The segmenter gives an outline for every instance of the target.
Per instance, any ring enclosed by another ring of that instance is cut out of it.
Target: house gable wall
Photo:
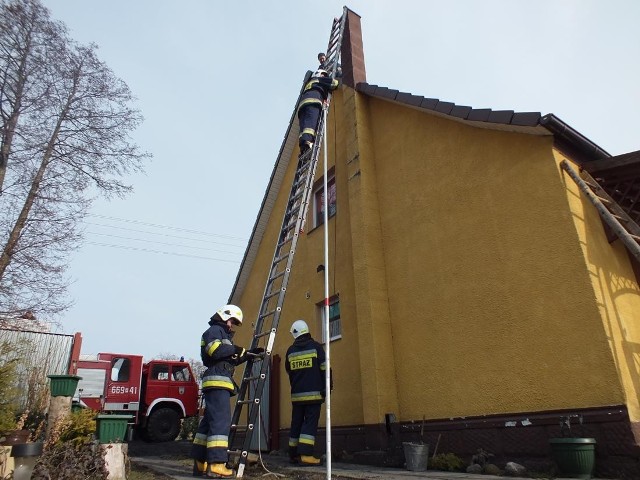
[[[551,138],[476,128],[372,98],[368,102],[375,157],[378,193],[397,376],[400,419],[438,418],[622,404],[623,396],[594,293],[553,156]]]

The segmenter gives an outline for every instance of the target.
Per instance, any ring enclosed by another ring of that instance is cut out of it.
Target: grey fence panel
[[[21,393],[21,408],[45,408],[48,397],[48,380],[47,375],[62,375],[68,373],[71,354],[74,339],[73,335],[31,331],[8,328],[0,328],[0,344],[7,343],[11,346],[8,353],[0,361],[6,361],[12,359],[17,359],[17,374],[20,379]]]

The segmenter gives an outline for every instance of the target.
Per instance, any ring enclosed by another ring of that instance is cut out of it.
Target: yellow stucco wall
[[[394,412],[399,420],[428,419],[627,404],[637,419],[639,329],[632,325],[640,297],[625,253],[619,245],[610,246],[603,237],[595,210],[589,211],[559,171],[551,137],[482,129],[340,88],[334,96],[329,121],[329,168],[334,167],[337,187],[337,215],[329,220],[330,268],[330,295],[340,295],[343,338],[332,343],[331,354],[335,387],[332,399],[333,425],[355,425],[384,422],[384,413]],[[307,320],[316,339],[321,337],[318,305],[324,298],[324,276],[315,269],[324,262],[323,229],[312,229],[310,212],[305,233],[299,242],[274,352],[282,357],[292,340],[287,330],[297,317]],[[239,303],[246,315],[248,325],[237,333],[236,343],[249,344],[250,322],[257,313],[294,171],[292,160],[251,275]],[[280,426],[288,427],[290,415],[288,379],[282,367]],[[321,179],[321,164],[315,179]]]
[[[623,387],[627,406],[631,420],[635,422],[640,421],[640,408],[638,403],[640,396],[640,291],[626,251],[621,241],[617,240],[610,244],[607,239],[599,216],[595,208],[579,190],[574,181],[565,173],[561,173],[575,226],[580,242],[589,276],[594,290],[605,333],[617,367],[618,376]],[[565,159],[569,160],[559,152],[554,152],[558,164]],[[572,168],[577,172],[579,167],[571,163]]]
[[[401,419],[434,418],[621,404],[622,396],[596,301],[552,154],[551,138],[477,128],[372,98],[369,102],[381,209],[397,371]]]

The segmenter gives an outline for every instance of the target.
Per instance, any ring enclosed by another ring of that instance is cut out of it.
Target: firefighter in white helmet
[[[210,319],[209,323],[210,327],[202,334],[200,350],[203,364],[207,368],[202,377],[202,390],[205,402],[205,411],[192,444],[191,455],[194,459],[193,476],[206,476],[212,478],[228,478],[233,476],[234,472],[226,466],[228,459],[228,439],[231,421],[230,396],[237,394],[237,387],[233,379],[234,368],[248,359],[247,350],[233,344],[234,327],[242,325],[244,315],[239,307],[228,304],[218,309]],[[259,347],[249,352],[255,354],[260,354],[265,351]]]
[[[307,323],[303,320],[296,320],[292,325],[290,331],[294,339],[293,344],[287,349],[285,367],[289,377],[291,388],[292,414],[289,442],[289,455],[291,463],[299,463],[305,465],[319,465],[321,460],[314,456],[315,441],[322,404],[325,398],[325,385],[326,359],[325,352],[322,346],[312,338]]]

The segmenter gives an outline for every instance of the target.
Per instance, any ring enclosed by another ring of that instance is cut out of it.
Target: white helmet
[[[323,76],[328,76],[328,72],[326,70],[322,69],[318,69],[314,74],[313,76],[315,77],[319,77],[325,75]]]
[[[304,334],[309,333],[309,329],[307,323],[303,320],[299,319],[301,320],[296,320],[292,325],[290,331],[294,339],[298,338],[300,335]]]
[[[230,319],[235,319],[240,326],[243,320],[243,314],[241,309],[235,305],[230,304],[220,307],[215,313],[225,322]]]

